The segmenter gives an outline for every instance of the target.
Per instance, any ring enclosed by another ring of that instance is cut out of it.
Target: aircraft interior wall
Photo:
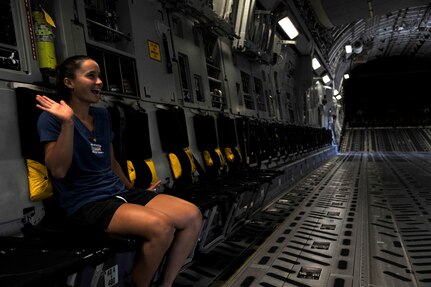
[[[3,1],[5,15],[11,12],[9,33],[6,28],[0,35],[13,34],[11,43],[3,43],[0,36],[0,113],[0,245],[5,246],[2,255],[16,251],[14,244],[25,245],[29,232],[26,228],[41,223],[48,209],[41,201],[30,201],[28,173],[22,146],[21,123],[30,120],[36,122],[32,115],[19,114],[17,102],[19,92],[29,97],[25,104],[31,103],[36,94],[55,96],[55,66],[69,56],[85,53],[99,63],[104,84],[99,106],[118,109],[122,125],[128,107],[148,117],[148,127],[136,125],[136,134],[148,130],[152,161],[156,168],[157,177],[162,181],[161,192],[176,187],[177,179],[165,148],[159,120],[160,111],[183,111],[188,145],[180,148],[191,150],[200,167],[206,164],[196,131],[196,116],[208,116],[214,120],[218,138],[216,144],[228,159],[229,154],[221,146],[223,129],[229,129],[229,150],[244,156],[240,167],[264,173],[257,176],[253,173],[245,179],[251,183],[248,191],[231,202],[224,202],[231,210],[221,235],[223,239],[254,214],[313,170],[335,155],[337,148],[330,135],[332,97],[322,106],[326,89],[312,87],[315,83],[311,66],[314,43],[302,34],[297,45],[281,43],[286,36],[279,33],[274,19],[283,15],[273,15],[253,1],[217,1],[213,7],[200,1],[146,1],[51,0],[41,1]],[[52,257],[61,257],[73,263],[72,273],[58,275],[73,281],[70,286],[80,287],[79,280],[85,281],[102,282],[115,266],[116,255],[131,252],[128,248],[116,249],[109,240],[106,246],[93,246],[85,251],[60,252],[56,241]],[[222,203],[215,207],[204,209],[205,222],[217,222]],[[39,10],[43,4],[45,24],[38,26],[32,19],[32,11]],[[41,39],[47,39],[54,52],[41,53]],[[29,256],[28,264],[42,256],[52,256],[48,252]],[[196,253],[207,251],[203,236]],[[202,234],[209,238],[219,231],[217,227]],[[199,183],[199,171],[191,175],[191,183]],[[216,171],[223,175],[229,171],[227,164]],[[39,29],[53,31],[54,37],[41,34]],[[125,244],[136,244],[136,239],[125,238]],[[20,272],[0,278],[8,281],[10,276],[23,276]],[[41,67],[42,60],[47,60],[49,67]],[[123,276],[130,266],[126,265],[125,269],[118,272]],[[14,258],[27,258],[25,252]],[[242,38],[235,34],[239,30],[243,33]],[[49,15],[56,27],[51,27]],[[73,237],[65,239],[82,242]],[[294,16],[297,12],[289,11],[289,15]],[[183,123],[172,122],[172,126]],[[14,60],[10,65],[6,60]]]
[[[156,104],[176,105],[185,107],[189,122],[194,113],[203,111],[216,116],[220,111],[231,117],[244,116],[266,121],[276,121],[292,124],[317,126],[317,121],[303,122],[304,106],[304,95],[312,80],[307,75],[311,72],[309,56],[300,56],[294,48],[278,43],[280,36],[274,36],[273,49],[280,53],[276,55],[266,52],[275,59],[265,62],[246,48],[242,51],[233,49],[234,40],[231,36],[209,35],[207,27],[181,9],[176,10],[172,3],[153,1],[127,1],[115,2],[120,34],[109,30],[105,31],[94,23],[92,6],[83,1],[46,1],[46,9],[56,24],[55,33],[55,50],[58,63],[69,55],[86,52],[100,63],[105,83],[105,103],[118,101],[133,104],[138,101],[149,114],[151,125],[155,125],[153,112]],[[11,1],[11,8],[16,44],[14,48],[19,52],[19,70],[0,69],[0,76],[6,89],[2,89],[2,139],[6,140],[3,145],[2,153],[3,163],[1,184],[5,186],[9,193],[22,199],[25,195],[25,185],[10,184],[11,177],[7,175],[12,169],[19,179],[25,175],[19,153],[19,137],[15,130],[19,119],[13,109],[13,89],[8,88],[12,82],[52,87],[54,75],[39,70],[35,45],[31,37],[30,22],[24,20],[32,8],[30,1],[17,2]],[[165,159],[160,154],[157,130],[152,128],[152,137],[155,159],[161,166],[161,178],[169,178],[169,169]],[[196,147],[192,136],[190,136],[191,148]],[[14,161],[15,168],[10,168],[10,160]],[[14,210],[18,217],[19,204]],[[123,78],[118,81],[119,69]],[[313,114],[317,106],[311,105]],[[215,73],[210,67],[215,66]],[[248,3],[252,8],[254,3]]]
[[[159,10],[157,2],[150,3],[146,1],[135,1],[135,8],[131,8],[131,18],[135,22],[132,26],[133,30],[133,40],[136,51],[142,51],[133,55],[136,57],[136,70],[139,75],[138,81],[140,97],[149,102],[174,102],[179,96],[175,84],[177,80],[172,71],[178,69],[177,63],[172,60],[174,57],[173,45],[170,40],[172,31],[169,27],[168,15],[163,10]],[[149,60],[150,43],[156,43],[160,45],[161,53],[161,61],[155,60]],[[141,33],[144,27],[145,33]]]
[[[0,132],[1,136],[0,145],[0,191],[1,189],[0,203],[2,207],[0,211],[0,236],[15,234],[20,233],[20,229],[24,221],[31,218],[34,224],[43,216],[41,202],[31,202],[29,198],[27,178],[27,170],[25,165],[25,161],[21,154],[16,102],[14,90],[9,87],[7,82],[1,81],[0,95],[2,103],[0,106]]]

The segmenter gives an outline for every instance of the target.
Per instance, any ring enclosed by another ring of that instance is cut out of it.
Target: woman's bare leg
[[[184,200],[171,196],[162,194],[157,196],[148,203],[146,207],[158,210],[166,214],[171,219],[175,229],[175,233],[173,241],[166,257],[166,263],[160,287],[171,286],[188,256],[194,247],[201,229],[202,217],[200,210],[193,204]]]
[[[150,286],[151,281],[173,239],[175,230],[174,224],[169,216],[157,210],[143,206],[133,204],[125,203],[118,208],[113,217],[106,232],[113,233],[137,235],[145,239],[141,249],[141,253],[134,265],[132,276],[137,286],[142,287]]]

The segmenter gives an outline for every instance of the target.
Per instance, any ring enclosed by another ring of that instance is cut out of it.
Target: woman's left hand
[[[147,189],[147,190],[156,191],[157,187],[161,184],[161,180],[159,180],[153,184],[150,185]]]

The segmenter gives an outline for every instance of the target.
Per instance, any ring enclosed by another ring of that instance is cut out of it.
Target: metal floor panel
[[[218,286],[265,286],[269,287],[304,286],[331,286],[335,287],[358,286],[431,286],[431,218],[430,214],[431,194],[431,153],[347,153],[339,155],[314,172],[278,201],[288,200],[291,193],[296,194],[307,193],[306,197],[238,271],[225,282],[219,282]]]
[[[391,153],[343,153],[331,159],[310,174],[259,214],[253,221],[246,225],[233,236],[208,254],[200,255],[195,264],[180,274],[180,279],[191,286],[264,286],[268,287],[305,286],[345,287],[350,286],[398,286],[431,286],[431,153]]]

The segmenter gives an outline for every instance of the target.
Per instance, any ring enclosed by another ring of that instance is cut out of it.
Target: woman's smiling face
[[[81,63],[80,68],[76,70],[74,78],[66,78],[65,81],[70,81],[66,83],[71,89],[71,99],[73,98],[77,100],[89,103],[97,103],[100,99],[100,92],[103,86],[103,82],[100,78],[100,69],[98,64],[93,60],[86,60]]]

